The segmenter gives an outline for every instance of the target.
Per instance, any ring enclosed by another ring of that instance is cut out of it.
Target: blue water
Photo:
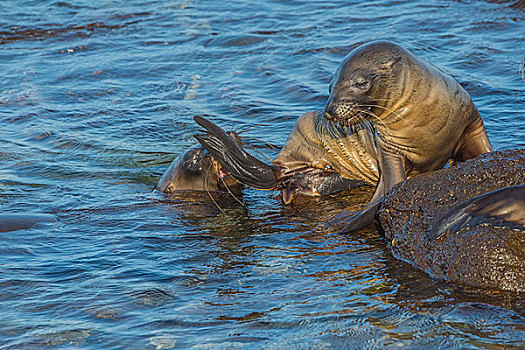
[[[29,229],[0,233],[0,349],[311,349],[348,348],[352,349],[525,348],[525,297],[474,290],[434,279],[391,256],[378,232],[368,229],[356,235],[340,235],[331,223],[339,211],[362,199],[362,194],[302,199],[286,208],[275,193],[246,189],[240,203],[225,195],[215,205],[206,194],[169,198],[152,191],[155,183],[174,157],[195,144],[193,115],[207,116],[225,128],[249,129],[244,135],[282,146],[296,118],[307,111],[322,109],[328,94],[328,84],[339,62],[357,44],[378,39],[392,40],[450,73],[468,90],[481,113],[494,149],[525,148],[525,82],[522,77],[525,57],[525,13],[523,1],[337,1],[113,1],[3,0],[0,4],[0,206],[2,213],[51,213],[59,220]]]

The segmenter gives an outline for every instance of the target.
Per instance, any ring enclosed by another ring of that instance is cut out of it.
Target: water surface
[[[215,199],[220,209],[204,194],[168,198],[152,191],[155,183],[174,157],[195,144],[193,115],[208,116],[225,128],[247,129],[244,135],[282,146],[295,120],[304,112],[322,109],[328,95],[328,84],[340,60],[359,43],[382,39],[394,41],[453,75],[470,93],[484,119],[493,147],[500,150],[525,146],[525,83],[522,78],[525,55],[525,13],[521,1],[227,1],[25,1],[3,0],[0,5],[0,207],[2,213],[49,213],[59,220],[28,229],[0,234],[0,349],[187,349],[255,348],[274,349],[351,349],[525,348],[525,309],[523,296],[474,290],[433,279],[391,256],[378,232],[368,228],[355,235],[340,235],[332,224],[341,210],[362,203],[371,191],[349,193],[325,198],[304,198],[285,208],[276,194],[246,189],[240,203],[226,195]]]

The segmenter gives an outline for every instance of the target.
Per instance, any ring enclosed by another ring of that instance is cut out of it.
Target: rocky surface
[[[385,233],[385,237],[395,257],[410,263],[436,277],[480,287],[494,288],[521,292],[525,291],[525,229],[487,223],[481,223],[471,226],[465,226],[456,232],[444,232],[438,237],[430,235],[430,231],[435,222],[452,208],[476,196],[505,187],[525,184],[525,150],[509,150],[482,155],[474,159],[439,171],[415,176],[396,186],[390,191],[382,208],[379,212],[380,223]]]

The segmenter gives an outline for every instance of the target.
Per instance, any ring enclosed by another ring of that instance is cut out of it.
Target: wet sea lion
[[[461,162],[492,150],[483,122],[478,111],[467,92],[452,77],[395,44],[387,42],[375,42],[358,47],[347,56],[339,67],[330,85],[330,96],[325,107],[324,116],[328,119],[348,127],[363,126],[376,147],[369,149],[359,157],[361,162],[353,160],[360,173],[368,173],[377,174],[374,169],[360,164],[370,162],[378,164],[379,172],[379,179],[376,191],[369,205],[346,226],[345,230],[350,231],[358,228],[369,221],[370,214],[374,214],[381,199],[392,186],[414,175],[440,169],[450,160]]]
[[[228,191],[239,192],[244,186],[228,173],[203,147],[196,147],[188,150],[182,155],[174,160],[156,184],[155,189],[165,193],[173,193],[179,191]]]
[[[326,152],[322,139],[335,132],[339,132],[336,124],[328,121],[319,113],[310,112],[299,118],[282,150],[271,165],[265,163],[252,156],[223,130],[207,119],[197,116],[193,119],[208,132],[207,133],[194,135],[197,139],[230,174],[243,184],[259,189],[268,190],[281,190],[284,202],[288,204],[297,193],[316,196],[332,194],[342,190],[366,184],[365,180],[351,178],[351,173],[340,161],[339,155]],[[317,132],[309,132],[313,126]]]
[[[323,194],[318,190],[326,177],[336,173],[343,179],[353,181],[349,183],[339,181],[331,190],[363,183],[377,185],[376,190],[368,206],[352,218],[343,231],[352,231],[372,222],[383,197],[390,188],[408,177],[442,168],[449,160],[460,162],[492,150],[481,118],[468,93],[450,76],[395,44],[387,42],[375,42],[361,46],[350,52],[339,67],[330,86],[330,96],[323,113],[309,112],[299,118],[280,153],[270,166],[254,159],[216,126],[202,118],[195,120],[209,132],[196,136],[200,143],[213,154],[216,159],[241,182],[253,187],[263,189],[282,189],[284,203],[289,203],[296,193]]]

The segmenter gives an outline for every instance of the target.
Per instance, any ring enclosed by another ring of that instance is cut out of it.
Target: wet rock
[[[519,225],[506,223],[501,220],[486,220],[462,225],[453,229],[444,229],[440,232],[432,232],[439,220],[451,210],[475,197],[506,187],[525,184],[525,150],[510,150],[490,153],[440,171],[415,176],[396,186],[390,191],[379,214],[379,220],[389,246],[396,257],[410,263],[435,277],[479,287],[493,288],[521,292],[525,291],[525,229]],[[522,209],[524,199],[520,195],[519,202]]]
[[[157,288],[153,288],[149,289],[136,291],[131,293],[132,298],[134,299],[137,304],[148,306],[158,306],[175,297],[168,291],[163,289]]]
[[[0,232],[7,232],[37,227],[40,223],[44,223],[55,222],[56,218],[52,215],[48,214],[27,213],[19,214],[15,213],[11,214],[9,213],[0,214]]]

